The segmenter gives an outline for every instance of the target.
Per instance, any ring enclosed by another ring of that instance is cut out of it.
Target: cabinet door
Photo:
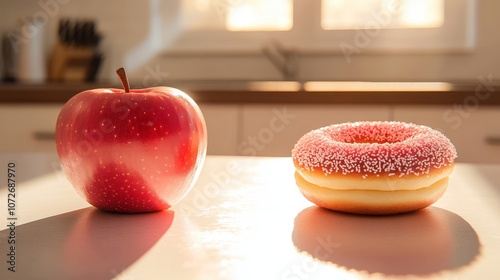
[[[500,163],[500,107],[483,107],[472,110],[468,110],[464,107],[453,105],[448,106],[396,106],[394,109],[394,120],[410,122],[426,125],[441,131],[450,139],[457,149],[458,155],[457,162],[482,163]]]
[[[62,105],[20,105],[4,104],[0,106],[0,127],[2,136],[0,140],[0,151],[5,152],[56,152],[54,137],[55,135],[55,124]],[[239,126],[238,123],[239,119],[238,106],[234,105],[204,104],[199,104],[206,120],[208,132],[208,154],[232,155],[236,155],[236,146]]]
[[[238,147],[238,155],[277,156],[290,156],[294,146],[301,136],[310,131],[321,127],[337,123],[368,120],[390,120],[389,106],[340,105],[295,105],[276,104],[274,105],[244,105],[242,109],[243,125],[243,132]]]
[[[55,152],[55,127],[57,118],[62,105],[58,104],[54,105],[30,105],[0,104],[0,128],[1,132],[0,147],[0,151],[5,152],[37,152],[41,151],[48,152]]]
[[[213,155],[236,155],[236,149],[240,127],[240,114],[238,106],[233,104],[229,105],[221,104],[199,104],[206,122],[208,133],[208,149],[207,153]]]

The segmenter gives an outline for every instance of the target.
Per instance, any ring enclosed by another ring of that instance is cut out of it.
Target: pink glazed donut
[[[456,149],[449,139],[441,133],[426,126],[397,122],[356,122],[333,125],[314,130],[304,135],[296,144],[292,151],[292,157],[296,169],[295,178],[300,191],[309,200],[319,206],[333,210],[352,213],[377,215],[409,212],[429,206],[442,196],[448,185],[448,178],[454,167],[454,161],[457,156]]]

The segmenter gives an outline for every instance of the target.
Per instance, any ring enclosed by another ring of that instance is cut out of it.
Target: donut
[[[427,126],[391,121],[376,121],[374,122],[360,122],[336,124],[310,131],[300,138],[292,150],[292,157],[295,168],[295,179],[300,192],[310,201],[321,207],[343,212],[378,215],[409,212],[424,208],[432,204],[442,196],[448,186],[448,177],[452,173],[457,155],[456,149],[449,139],[440,132]]]

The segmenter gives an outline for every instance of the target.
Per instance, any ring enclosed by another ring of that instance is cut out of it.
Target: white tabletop
[[[294,169],[290,158],[208,157],[201,176],[195,187],[181,203],[170,210],[151,214],[127,215],[102,212],[93,208],[77,195],[58,168],[57,156],[50,154],[0,154],[0,246],[0,279],[116,279],[125,280],[148,279],[399,279],[498,279],[500,272],[500,166],[458,164],[450,179],[450,185],[444,196],[430,208],[410,214],[378,217],[350,215],[323,210],[312,205],[298,191],[293,178]],[[6,185],[7,163],[14,159],[18,176],[16,214],[16,273],[8,271],[9,238]]]

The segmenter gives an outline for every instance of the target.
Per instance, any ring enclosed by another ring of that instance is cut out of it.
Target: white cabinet
[[[284,104],[260,105],[243,105],[242,109],[243,127],[242,137],[238,145],[238,155],[245,155],[272,156],[290,156],[292,148],[299,138],[309,131],[325,126],[338,123],[367,120],[389,120],[390,116],[389,106],[347,105],[333,105],[329,104],[321,105],[303,104],[305,105],[293,104],[288,105]]]
[[[241,127],[240,123],[241,121],[239,106],[230,104],[213,104],[207,103],[205,104],[199,104],[201,110],[204,116],[206,122],[208,133],[208,146],[207,153],[217,155],[237,155],[237,145]]]
[[[403,121],[426,125],[441,131],[449,138],[456,147],[458,154],[457,162],[482,163],[500,163],[500,107],[488,107],[486,106],[468,110],[464,107],[453,105],[448,106],[396,106],[394,109],[394,119],[397,121]]]
[[[292,148],[299,138],[310,130],[336,123],[367,120],[392,120],[410,122],[427,125],[444,132],[456,146],[459,156],[456,161],[478,163],[500,163],[500,107],[482,107],[467,111],[453,105],[447,106],[414,106],[400,105],[391,107],[387,105],[276,104],[223,104],[201,103],[200,107],[205,117],[208,130],[208,154],[221,155],[289,156]],[[63,104],[0,104],[0,152],[55,152],[54,132],[56,119]]]
[[[0,152],[56,152],[54,137],[55,135],[55,126],[58,114],[63,104],[38,105],[38,104],[21,105],[15,104],[0,104],[0,128],[1,132],[0,147]]]
[[[46,104],[0,104],[0,129],[1,133],[0,146],[0,152],[56,152],[55,141],[55,126],[57,118],[63,104],[50,105]],[[199,104],[206,120],[208,131],[208,154],[231,155],[235,155],[238,140],[240,115],[239,107],[235,105],[213,104]]]

